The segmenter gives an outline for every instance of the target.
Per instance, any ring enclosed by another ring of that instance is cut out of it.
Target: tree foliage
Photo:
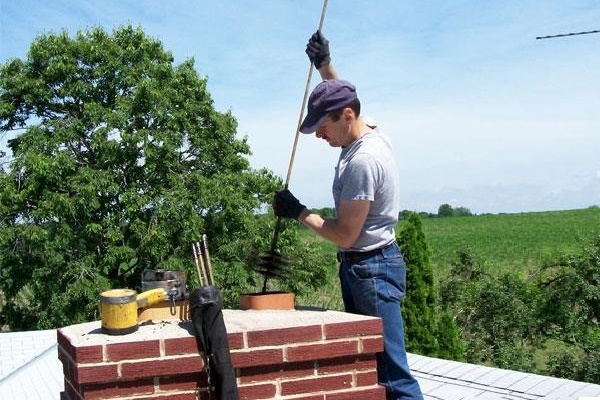
[[[542,271],[536,283],[543,294],[543,301],[538,312],[541,323],[541,331],[545,336],[564,343],[564,347],[552,355],[549,370],[552,374],[600,384],[600,239],[599,235],[595,240],[585,247],[581,254],[564,255],[553,261],[548,262],[542,266]]]
[[[473,215],[469,209],[461,206],[457,207],[453,207],[448,204],[443,204],[439,206],[437,216],[440,217],[466,216]]]
[[[457,330],[452,317],[446,310],[441,313],[438,304],[438,294],[433,271],[429,258],[429,248],[423,231],[421,219],[415,212],[408,217],[408,222],[399,233],[397,238],[404,256],[407,268],[407,294],[402,304],[404,321],[406,326],[406,346],[408,351],[431,356],[440,356],[453,359],[459,359],[463,356]]]
[[[0,292],[5,298],[0,325],[7,324],[13,329],[48,328],[88,320],[94,316],[100,290],[117,287],[138,288],[143,268],[181,269],[187,271],[190,285],[196,282],[190,245],[205,232],[209,238],[217,282],[225,287],[226,299],[231,302],[238,292],[252,289],[254,279],[245,267],[249,254],[268,247],[274,219],[257,216],[258,210],[264,210],[281,182],[270,171],[251,169],[247,157],[251,152],[245,139],[236,138],[237,122],[230,112],[216,112],[204,79],[195,71],[193,59],[174,66],[172,56],[157,40],[147,37],[141,29],[124,26],[110,34],[98,28],[80,32],[72,39],[67,33],[41,35],[32,43],[26,59],[12,59],[0,67],[0,131],[17,133],[9,143],[13,158],[0,172]],[[281,248],[292,249],[297,240],[289,231],[281,233]],[[314,267],[294,281],[296,285],[320,276]],[[298,266],[308,263],[300,253],[297,258]]]
[[[592,331],[599,326],[600,316],[600,236],[587,247],[582,255],[564,255],[543,265],[538,284],[544,292],[544,300],[539,313],[544,320],[544,331],[568,343],[581,342],[581,338],[589,337]]]
[[[438,217],[449,217],[453,216],[453,209],[451,205],[445,203],[445,204],[440,205],[438,209],[438,214],[437,212]]]
[[[600,329],[599,322],[600,298],[599,283],[600,259],[600,236],[579,254],[563,255],[543,265],[539,274],[527,275],[522,271],[513,271],[496,274],[485,273],[490,266],[484,266],[468,248],[459,251],[446,280],[441,285],[441,302],[448,305],[456,314],[465,348],[466,361],[479,364],[491,364],[499,367],[529,372],[543,373],[559,377],[596,383],[600,383],[599,357],[600,351]],[[535,362],[541,353],[548,361],[542,367]]]
[[[526,277],[516,272],[502,273],[497,276],[486,273],[485,268],[477,259],[469,249],[465,248],[458,252],[456,262],[453,263],[448,277],[442,285],[442,302],[455,311],[465,347],[465,357],[470,362],[479,364],[490,362],[499,367],[524,371],[534,371],[533,356],[536,346],[540,343],[537,333],[536,309],[539,297],[534,285],[528,284]]]

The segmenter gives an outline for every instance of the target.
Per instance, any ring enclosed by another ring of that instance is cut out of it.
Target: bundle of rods
[[[212,270],[212,266],[208,249],[208,245],[207,234],[202,234],[202,240],[192,244],[192,250],[197,271],[200,286],[209,286],[214,285],[214,282]]]

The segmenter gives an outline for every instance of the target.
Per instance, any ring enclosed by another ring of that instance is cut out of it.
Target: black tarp
[[[190,295],[190,310],[191,318],[199,348],[204,357],[209,386],[209,399],[226,400],[239,400],[239,394],[236,382],[235,371],[231,362],[228,339],[222,311],[223,305],[219,289],[213,285],[208,286],[202,286],[193,290]],[[210,389],[214,388],[214,397]]]

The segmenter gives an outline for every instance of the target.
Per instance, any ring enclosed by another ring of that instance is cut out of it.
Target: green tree
[[[437,216],[440,217],[466,216],[471,216],[473,215],[469,209],[465,207],[458,207],[454,208],[448,204],[443,204],[439,206]]]
[[[469,209],[465,207],[460,206],[453,209],[453,216],[471,216],[473,215]]]
[[[539,325],[537,318],[537,311],[540,295],[534,282],[521,274],[513,271],[496,275],[486,274],[486,269],[467,247],[458,252],[456,261],[452,263],[448,277],[441,286],[441,302],[455,312],[465,348],[466,361],[479,364],[490,363],[502,368],[517,369],[523,371],[534,371],[533,357],[535,350],[543,344],[543,340],[537,332]]]
[[[449,272],[445,278],[441,280],[440,287],[440,304],[443,309],[447,310],[454,318],[454,322],[457,326],[458,334],[461,339],[460,343],[464,355],[470,360],[474,360],[481,361],[472,354],[478,354],[483,351],[482,347],[471,332],[469,328],[470,321],[474,312],[474,305],[476,301],[484,273],[483,268],[470,249],[465,248],[457,251],[457,259],[451,263]]]
[[[454,215],[454,211],[451,205],[447,204],[443,204],[439,206],[437,216],[440,217],[450,217]]]
[[[595,383],[600,383],[600,318],[600,235],[593,242],[585,246],[581,254],[563,255],[544,264],[537,283],[543,299],[538,311],[539,325],[541,334],[548,338],[559,341],[564,347],[551,354],[548,370],[552,375]]]
[[[413,211],[407,210],[406,209],[401,211],[400,210],[398,218],[400,222],[401,221],[408,220],[412,212]]]
[[[429,250],[423,230],[421,219],[416,213],[412,213],[407,222],[399,233],[397,238],[407,266],[407,293],[402,305],[402,310],[406,328],[406,350],[425,355],[436,356],[440,346],[438,342],[437,296],[433,272],[429,259]]]
[[[116,287],[138,288],[143,268],[184,269],[191,285],[196,281],[190,245],[206,232],[210,241],[217,284],[222,286],[230,305],[238,292],[251,289],[258,279],[246,270],[249,253],[268,248],[275,218],[262,218],[255,214],[266,207],[281,182],[269,170],[252,170],[246,157],[251,153],[246,140],[236,138],[237,123],[230,112],[216,112],[204,79],[195,71],[193,59],[174,67],[172,55],[157,40],[147,37],[141,29],[124,26],[109,34],[98,28],[69,37],[67,33],[39,35],[30,47],[26,60],[12,59],[0,67],[0,131],[17,134],[9,143],[13,160],[0,171],[0,292],[5,298],[0,325],[8,324],[12,330],[54,327],[91,319],[96,309],[100,291]],[[291,278],[281,285],[321,280],[324,274],[314,265],[297,280]],[[297,238],[289,229],[281,234],[280,251],[296,249]],[[290,257],[303,267],[315,259],[291,251]]]
[[[439,350],[438,351],[437,357],[445,359],[461,361],[464,359],[464,345],[461,338],[460,331],[456,322],[455,313],[449,308],[441,304],[441,311],[439,316],[438,335]]]
[[[567,379],[576,380],[578,376],[578,371],[580,368],[580,356],[573,347],[559,347],[550,354],[547,362],[546,373],[551,376],[561,377]]]
[[[539,317],[545,321],[541,325],[544,334],[567,342],[585,344],[581,339],[591,337],[595,330],[599,328],[600,314],[600,235],[578,255],[564,255],[543,265],[538,284],[544,295],[544,301],[539,312]]]
[[[323,208],[319,209],[315,209],[312,211],[324,217],[325,218],[335,218],[335,209],[331,207],[325,207]]]
[[[487,349],[484,353],[496,365],[502,368],[513,368],[529,372],[533,370],[533,352],[539,342],[536,332],[537,324],[535,317],[537,298],[535,286],[518,273],[510,272],[496,277],[490,277],[482,282],[476,295],[475,302],[471,307],[473,311],[469,321],[469,329],[472,335]]]

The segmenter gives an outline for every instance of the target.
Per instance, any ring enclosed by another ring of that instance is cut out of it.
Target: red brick
[[[382,386],[375,387],[362,389],[355,389],[351,391],[342,391],[335,393],[327,393],[325,399],[328,400],[354,400],[358,399],[375,400],[385,400],[386,397],[385,392],[385,388]]]
[[[347,389],[352,387],[352,374],[343,374],[345,375],[325,376],[316,377],[300,380],[294,380],[281,382],[281,395],[286,396],[307,393],[314,393],[322,391],[333,391],[343,389]]]
[[[186,354],[199,354],[198,344],[195,337],[184,337],[186,338],[181,338],[165,339],[164,342],[165,354],[166,356]]]
[[[311,345],[291,346],[287,348],[287,361],[292,362],[296,361],[315,360],[338,357],[348,355],[358,354],[359,352],[357,339],[351,341],[327,342]]]
[[[159,340],[148,340],[150,341],[145,341],[122,343],[108,344],[106,347],[108,361],[116,361],[134,359],[155,358],[160,356],[160,344]]]
[[[103,353],[101,345],[85,346],[74,347],[69,340],[64,334],[61,329],[57,329],[57,343],[59,344],[59,348],[62,348],[66,354],[70,357],[77,363],[95,363],[103,361]]]
[[[357,356],[350,356],[324,360],[318,361],[317,374],[323,374],[340,373],[350,371],[356,371],[376,369],[376,360],[375,355]]]
[[[293,343],[312,342],[317,341],[322,339],[322,330],[320,325],[316,325],[312,326],[275,329],[258,331],[249,331],[247,334],[249,347],[272,346]]]
[[[235,351],[231,352],[231,359],[234,367],[239,368],[262,365],[266,365],[279,364],[283,363],[283,348],[276,348],[274,349],[269,349],[246,351]]]
[[[79,365],[75,372],[74,383],[79,385],[89,383],[102,383],[115,381],[119,378],[118,373],[117,364],[105,364],[103,365],[90,365],[92,366]]]
[[[230,350],[236,349],[240,349],[244,348],[244,344],[243,333],[241,332],[237,332],[235,333],[229,333],[228,336],[228,342]]]
[[[144,379],[146,380],[141,380],[114,382],[103,384],[84,385],[80,390],[80,392],[86,400],[127,397],[135,395],[154,394],[154,384],[152,379]]]
[[[359,386],[369,386],[374,385],[378,383],[377,370],[375,369],[371,371],[356,372],[356,385]]]
[[[97,363],[103,361],[103,355],[102,346],[82,346],[76,348],[74,353],[72,356],[75,362],[79,364],[84,363]]]
[[[202,372],[195,373],[176,375],[165,377],[160,377],[158,380],[158,385],[159,391],[176,391],[191,390],[199,388],[205,388],[208,386],[206,373]]]
[[[121,368],[121,377],[126,380],[135,379],[140,379],[146,377],[171,376],[174,373],[185,373],[200,372],[203,368],[203,360],[198,354],[197,356],[183,357],[134,362],[123,362]]]
[[[264,384],[250,385],[239,385],[238,389],[240,396],[240,400],[268,399],[274,398],[276,394],[276,385],[273,383],[262,383]]]
[[[246,383],[266,381],[274,381],[278,379],[288,379],[312,376],[314,376],[315,370],[315,364],[312,360],[307,362],[278,364],[273,365],[249,367],[240,369],[239,375],[240,381],[242,384]]]
[[[383,338],[380,336],[376,337],[362,338],[360,340],[362,344],[362,353],[377,353],[383,351]]]
[[[202,351],[199,347],[195,336],[190,336],[190,337],[167,339],[164,340],[165,350],[165,355],[188,354],[198,354]],[[243,333],[241,332],[237,332],[232,334],[228,334],[228,344],[230,349],[240,349],[244,348]]]
[[[351,323],[334,323],[325,325],[325,336],[328,340],[354,337],[359,336],[381,335],[383,330],[382,321],[378,318],[376,319],[372,319],[360,321],[356,321]]]

